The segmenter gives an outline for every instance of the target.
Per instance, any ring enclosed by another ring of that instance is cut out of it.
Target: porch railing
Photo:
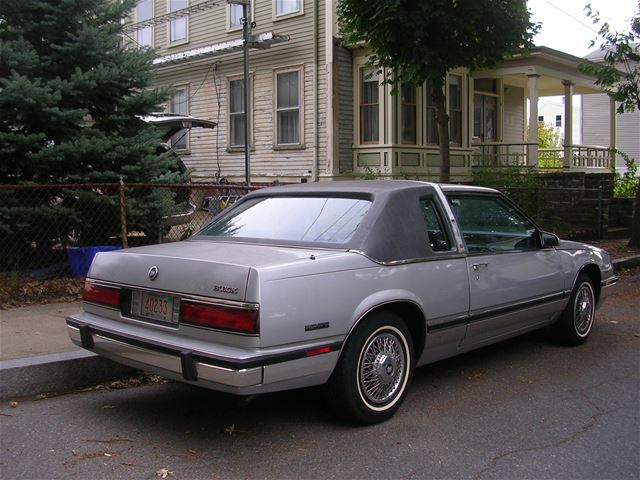
[[[471,162],[473,167],[519,167],[528,165],[528,159],[532,157],[532,148],[538,144],[526,142],[515,142],[511,143],[493,142],[486,142],[484,143],[476,143],[472,144],[473,150]]]
[[[530,165],[543,169],[560,169],[566,166],[573,169],[609,169],[613,156],[610,148],[600,146],[578,145],[545,148],[537,147],[536,143],[522,142],[505,143],[495,142],[473,144],[474,151],[471,159],[473,167],[518,167]],[[566,154],[570,154],[570,162],[565,162]],[[537,150],[537,161],[533,162]]]

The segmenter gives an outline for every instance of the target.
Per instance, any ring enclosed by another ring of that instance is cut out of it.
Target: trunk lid
[[[88,278],[149,289],[239,301],[246,301],[248,279],[251,268],[264,268],[289,264],[308,259],[311,251],[317,257],[331,254],[336,252],[310,249],[195,240],[97,253],[88,274]],[[157,270],[157,276],[152,280],[151,270],[155,266]]]

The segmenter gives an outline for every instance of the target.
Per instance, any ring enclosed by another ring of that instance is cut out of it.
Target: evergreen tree
[[[0,0],[0,184],[57,184],[117,182],[122,178],[126,183],[182,181],[173,155],[156,155],[161,132],[148,126],[136,117],[157,110],[158,104],[165,100],[167,92],[151,89],[153,51],[146,49],[122,48],[123,20],[135,5],[135,0]],[[15,194],[0,199],[0,238],[22,233],[22,241],[33,241],[45,221],[60,224],[61,235],[70,229],[77,233],[83,230],[86,241],[91,224],[88,217],[74,209],[62,209],[81,199],[83,208],[95,217],[97,208],[107,209],[111,219],[118,200],[106,191],[88,193],[49,190],[37,199]],[[155,220],[166,214],[171,202],[158,192],[148,192],[128,203],[130,219],[133,224]],[[108,233],[118,233],[117,225],[107,227]],[[47,242],[40,238],[41,245]]]

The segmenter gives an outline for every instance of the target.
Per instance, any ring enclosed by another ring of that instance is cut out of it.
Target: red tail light
[[[209,328],[225,330],[244,333],[255,334],[259,333],[258,310],[233,308],[199,303],[184,300],[180,303],[180,321],[184,323]]]
[[[120,308],[120,289],[106,287],[89,283],[85,283],[82,296],[83,300],[87,302],[94,303],[115,308]]]

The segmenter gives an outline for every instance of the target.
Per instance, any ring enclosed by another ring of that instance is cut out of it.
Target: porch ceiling
[[[526,56],[518,55],[506,61],[494,70],[477,72],[474,74],[474,78],[501,77],[505,86],[516,86],[528,90],[528,75],[539,75],[538,86],[539,96],[553,96],[564,95],[564,88],[563,81],[570,81],[574,83],[574,94],[594,94],[603,92],[594,82],[596,78],[580,73],[577,67],[586,60],[572,55],[545,47],[537,47]]]

